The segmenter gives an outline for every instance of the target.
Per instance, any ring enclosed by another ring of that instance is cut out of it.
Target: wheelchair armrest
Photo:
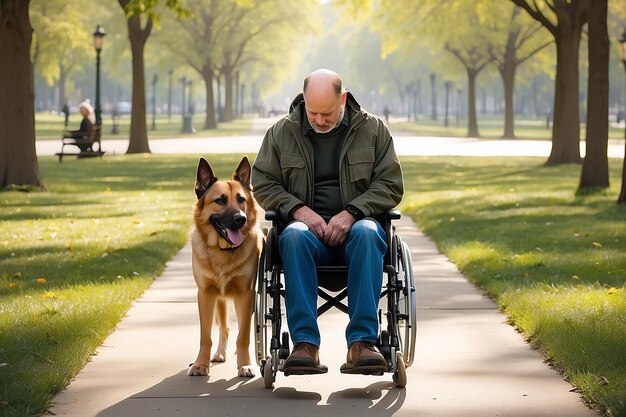
[[[269,221],[276,222],[280,219],[280,215],[278,210],[273,209],[269,209],[265,211],[265,219]]]
[[[389,210],[388,212],[387,210],[386,217],[390,220],[397,220],[401,218],[401,212],[398,210]]]

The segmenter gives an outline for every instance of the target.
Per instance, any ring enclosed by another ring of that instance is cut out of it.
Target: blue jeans
[[[303,222],[291,222],[279,236],[279,247],[283,264],[285,279],[285,293],[287,320],[293,343],[306,342],[319,347],[321,340],[317,320],[317,292],[318,284],[316,265],[348,265],[348,305],[349,323],[346,329],[346,338],[348,346],[358,341],[376,342],[378,335],[378,307],[382,284],[383,260],[387,247],[385,231],[377,222],[369,218],[365,218],[354,223],[344,244],[337,247],[329,247],[315,237]]]

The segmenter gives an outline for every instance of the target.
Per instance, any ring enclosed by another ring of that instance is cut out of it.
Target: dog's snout
[[[233,217],[233,219],[238,228],[240,228],[244,226],[246,222],[247,219],[245,214],[239,213],[240,214],[235,214]]]

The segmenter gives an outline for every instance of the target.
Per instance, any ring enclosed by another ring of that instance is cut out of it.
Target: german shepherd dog
[[[203,158],[199,160],[195,190],[198,199],[193,209],[194,227],[191,234],[192,250],[192,270],[198,289],[197,293],[200,323],[200,348],[196,361],[188,368],[188,375],[193,376],[209,375],[210,362],[225,362],[229,330],[227,326],[227,299],[233,299],[238,325],[236,348],[238,376],[253,377],[254,373],[249,355],[250,331],[255,296],[254,285],[262,244],[262,234],[258,220],[259,207],[253,196],[251,180],[251,165],[245,156],[234,172],[232,180],[220,181],[214,174],[208,162]],[[215,316],[219,327],[219,342],[216,353],[211,359],[212,340],[211,333]]]

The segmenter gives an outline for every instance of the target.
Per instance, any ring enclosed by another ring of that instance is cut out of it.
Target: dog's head
[[[247,232],[256,224],[256,204],[253,198],[251,180],[251,167],[247,157],[244,157],[234,172],[232,180],[226,181],[218,180],[208,162],[204,158],[200,158],[197,170],[197,176],[195,186],[195,192],[198,199],[194,208],[194,217],[196,228],[202,235],[209,246],[218,246],[222,249],[233,249],[238,247],[243,243]]]

